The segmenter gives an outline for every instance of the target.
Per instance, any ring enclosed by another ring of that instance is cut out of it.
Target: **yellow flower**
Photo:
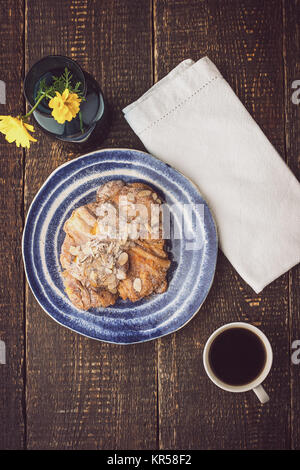
[[[70,121],[76,116],[79,111],[80,105],[81,100],[76,93],[70,93],[67,87],[62,94],[56,91],[56,96],[50,100],[49,105],[50,108],[53,108],[52,115],[57,122],[63,124],[66,120]]]
[[[30,147],[30,141],[35,142],[37,140],[33,138],[28,131],[34,132],[34,127],[31,125],[26,123],[21,119],[10,116],[0,116],[0,132],[5,135],[5,139],[10,143],[15,141],[18,148],[20,146],[28,148]]]

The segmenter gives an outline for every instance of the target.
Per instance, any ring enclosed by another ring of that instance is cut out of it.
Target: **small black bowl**
[[[67,121],[63,124],[59,124],[51,115],[51,111],[45,99],[41,101],[36,109],[32,113],[36,122],[41,129],[49,135],[61,141],[76,145],[80,144],[85,145],[91,141],[99,143],[103,139],[107,132],[109,122],[107,105],[99,85],[93,77],[82,69],[75,61],[67,57],[58,55],[44,57],[33,65],[27,74],[24,81],[24,96],[32,108],[35,105],[36,97],[40,82],[43,78],[47,84],[51,83],[53,75],[58,76],[62,74],[67,67],[72,75],[72,83],[80,82],[82,85],[81,90],[84,100],[81,102],[80,109],[82,117],[82,127],[78,115],[69,122]]]

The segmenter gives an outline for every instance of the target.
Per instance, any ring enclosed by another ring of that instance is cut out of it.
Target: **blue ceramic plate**
[[[134,150],[120,149],[111,149],[92,152],[73,160],[57,168],[44,183],[31,204],[24,229],[22,245],[25,269],[28,282],[39,304],[57,322],[79,333],[92,338],[113,343],[126,344],[142,342],[160,337],[175,331],[187,323],[197,312],[206,298],[214,276],[217,253],[217,235],[213,218],[207,205],[194,185],[184,176],[168,165],[146,153]],[[143,182],[153,187],[171,210],[170,238],[165,242],[172,262],[168,274],[169,287],[165,293],[153,295],[135,303],[119,299],[113,307],[92,309],[87,312],[76,309],[71,303],[64,291],[59,260],[59,254],[64,237],[63,224],[76,207],[95,200],[96,189],[102,184],[113,179],[121,179],[127,182]],[[182,211],[177,208],[188,208],[183,217],[183,229],[180,233]]]

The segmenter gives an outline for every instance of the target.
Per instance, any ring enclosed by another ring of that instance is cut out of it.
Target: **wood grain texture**
[[[24,388],[23,358],[24,354],[24,279],[21,252],[21,240],[23,220],[23,152],[21,148],[17,149],[15,145],[7,143],[1,133],[0,138],[0,198],[1,202],[0,215],[1,234],[0,241],[0,340],[4,341],[6,346],[6,365],[0,363],[0,449],[22,449],[24,444],[24,417],[23,410]],[[22,93],[23,53],[23,0],[10,1],[10,5],[2,4],[0,8],[1,21],[0,36],[0,79],[6,83],[6,104],[0,104],[0,115],[17,115],[23,112],[24,104]]]
[[[292,95],[296,90],[293,86],[294,80],[299,80],[298,89],[300,84],[300,2],[296,0],[284,2],[284,63],[285,79],[286,143],[287,163],[300,182],[300,104],[293,103],[292,99]],[[294,364],[291,360],[291,448],[300,450],[300,423],[299,419],[300,411],[300,401],[299,397],[300,383],[300,364]],[[300,340],[300,268],[299,265],[291,270],[289,274],[290,286],[290,337],[291,347],[293,342]],[[291,348],[291,355],[296,350]],[[297,353],[297,360],[300,356]]]
[[[288,448],[290,444],[289,330],[288,326],[289,310],[288,275],[284,275],[257,295],[241,279],[224,256],[220,252],[214,282],[207,299],[201,310],[188,326],[174,335],[159,341],[159,413],[160,447],[164,449],[271,449]],[[154,1],[155,76],[158,80],[182,60],[190,57],[196,60],[206,54],[213,60],[247,108],[284,158],[284,120],[282,34],[282,2],[224,1],[190,1],[187,9],[185,1]],[[253,393],[234,395],[221,390],[211,384],[205,374],[202,364],[202,352],[206,340],[215,328],[225,323],[239,320],[249,322],[260,327],[267,334],[274,349],[274,365],[265,385],[271,397],[270,403],[264,406],[260,405]]]
[[[157,395],[155,342],[125,347],[97,342],[74,333],[56,324],[39,307],[27,288],[27,445],[29,449],[147,449],[156,447],[157,422],[156,409]],[[74,0],[68,2],[39,0],[34,2],[28,1],[26,11],[26,68],[47,53],[68,55],[76,60],[99,81],[114,113],[112,127],[107,141],[103,142],[102,147],[142,147],[121,116],[121,109],[152,84],[151,61],[151,19],[150,1],[137,1],[124,2],[105,0],[98,1]],[[26,156],[26,183],[25,190],[26,210],[34,195],[50,172],[60,164],[74,157],[74,153],[65,151],[60,144],[39,133],[39,142],[30,149]],[[36,41],[42,30],[42,41]]]
[[[188,325],[176,333],[154,342],[127,346],[111,345],[88,339],[58,325],[39,307],[26,284],[26,297],[21,255],[21,236],[24,217],[34,196],[44,181],[57,166],[77,156],[82,150],[70,150],[37,130],[38,141],[26,152],[7,143],[0,134],[0,219],[1,225],[0,248],[0,340],[5,341],[7,350],[7,365],[0,364],[0,449],[277,449],[300,448],[300,365],[291,364],[292,341],[300,339],[300,266],[296,267],[256,295],[241,279],[223,254],[219,252],[215,280],[203,307]],[[182,60],[190,57],[195,60],[206,54],[211,58],[297,177],[300,180],[300,106],[292,103],[292,82],[300,79],[300,0],[88,0],[10,0],[0,5],[0,78],[7,84],[7,105],[0,105],[0,114],[17,114],[25,109],[22,91],[22,76],[35,61],[48,54],[65,54],[75,59],[98,80],[112,110],[112,124],[108,137],[98,147],[130,147],[144,150],[142,144],[124,120],[121,109],[138,97]],[[274,352],[274,365],[265,385],[271,399],[269,404],[261,406],[252,392],[234,395],[215,387],[206,376],[202,363],[203,346],[211,332],[224,323],[238,320],[249,322],[261,328],[270,339]]]

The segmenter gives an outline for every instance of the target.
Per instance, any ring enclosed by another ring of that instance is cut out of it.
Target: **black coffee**
[[[258,336],[248,329],[240,327],[232,327],[219,334],[212,343],[209,352],[209,361],[213,372],[220,380],[229,385],[239,386],[248,384],[258,377],[264,368],[266,360],[266,351],[264,345]]]

